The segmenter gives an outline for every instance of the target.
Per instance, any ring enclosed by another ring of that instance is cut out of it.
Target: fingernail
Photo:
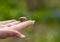
[[[35,22],[35,20],[32,20],[33,25]]]
[[[21,38],[25,38],[27,36],[23,35],[20,35]]]
[[[25,38],[26,36],[22,34],[16,36],[19,38]]]

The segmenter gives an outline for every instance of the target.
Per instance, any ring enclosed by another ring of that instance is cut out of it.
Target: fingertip
[[[32,22],[33,25],[35,22],[35,20],[29,20],[29,22]]]

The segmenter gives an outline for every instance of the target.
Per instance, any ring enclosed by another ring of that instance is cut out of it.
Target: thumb
[[[24,35],[19,32],[15,30],[0,30],[0,39],[3,39],[9,37],[13,37],[24,38],[26,36]]]
[[[12,30],[9,32],[9,36],[12,36],[20,38],[25,38],[25,35],[24,35],[18,31],[14,30]]]

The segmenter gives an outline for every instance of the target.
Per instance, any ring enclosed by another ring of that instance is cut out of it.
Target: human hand
[[[35,21],[34,20],[30,20],[26,21],[25,20],[21,21],[20,19],[20,21],[14,20],[6,20],[8,21],[4,21],[0,22],[0,39],[6,38],[9,37],[17,37],[24,38],[26,36],[22,34],[19,32],[19,31],[27,27],[28,26],[32,25],[32,23],[33,25]]]

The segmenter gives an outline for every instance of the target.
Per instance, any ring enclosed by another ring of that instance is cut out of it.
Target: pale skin
[[[22,22],[15,20],[9,20],[5,21],[1,21],[0,24],[0,39],[2,39],[10,37],[15,37],[24,38],[26,36],[21,33],[20,34],[20,30],[24,29],[29,26],[35,23],[34,22],[33,20],[29,20]]]

